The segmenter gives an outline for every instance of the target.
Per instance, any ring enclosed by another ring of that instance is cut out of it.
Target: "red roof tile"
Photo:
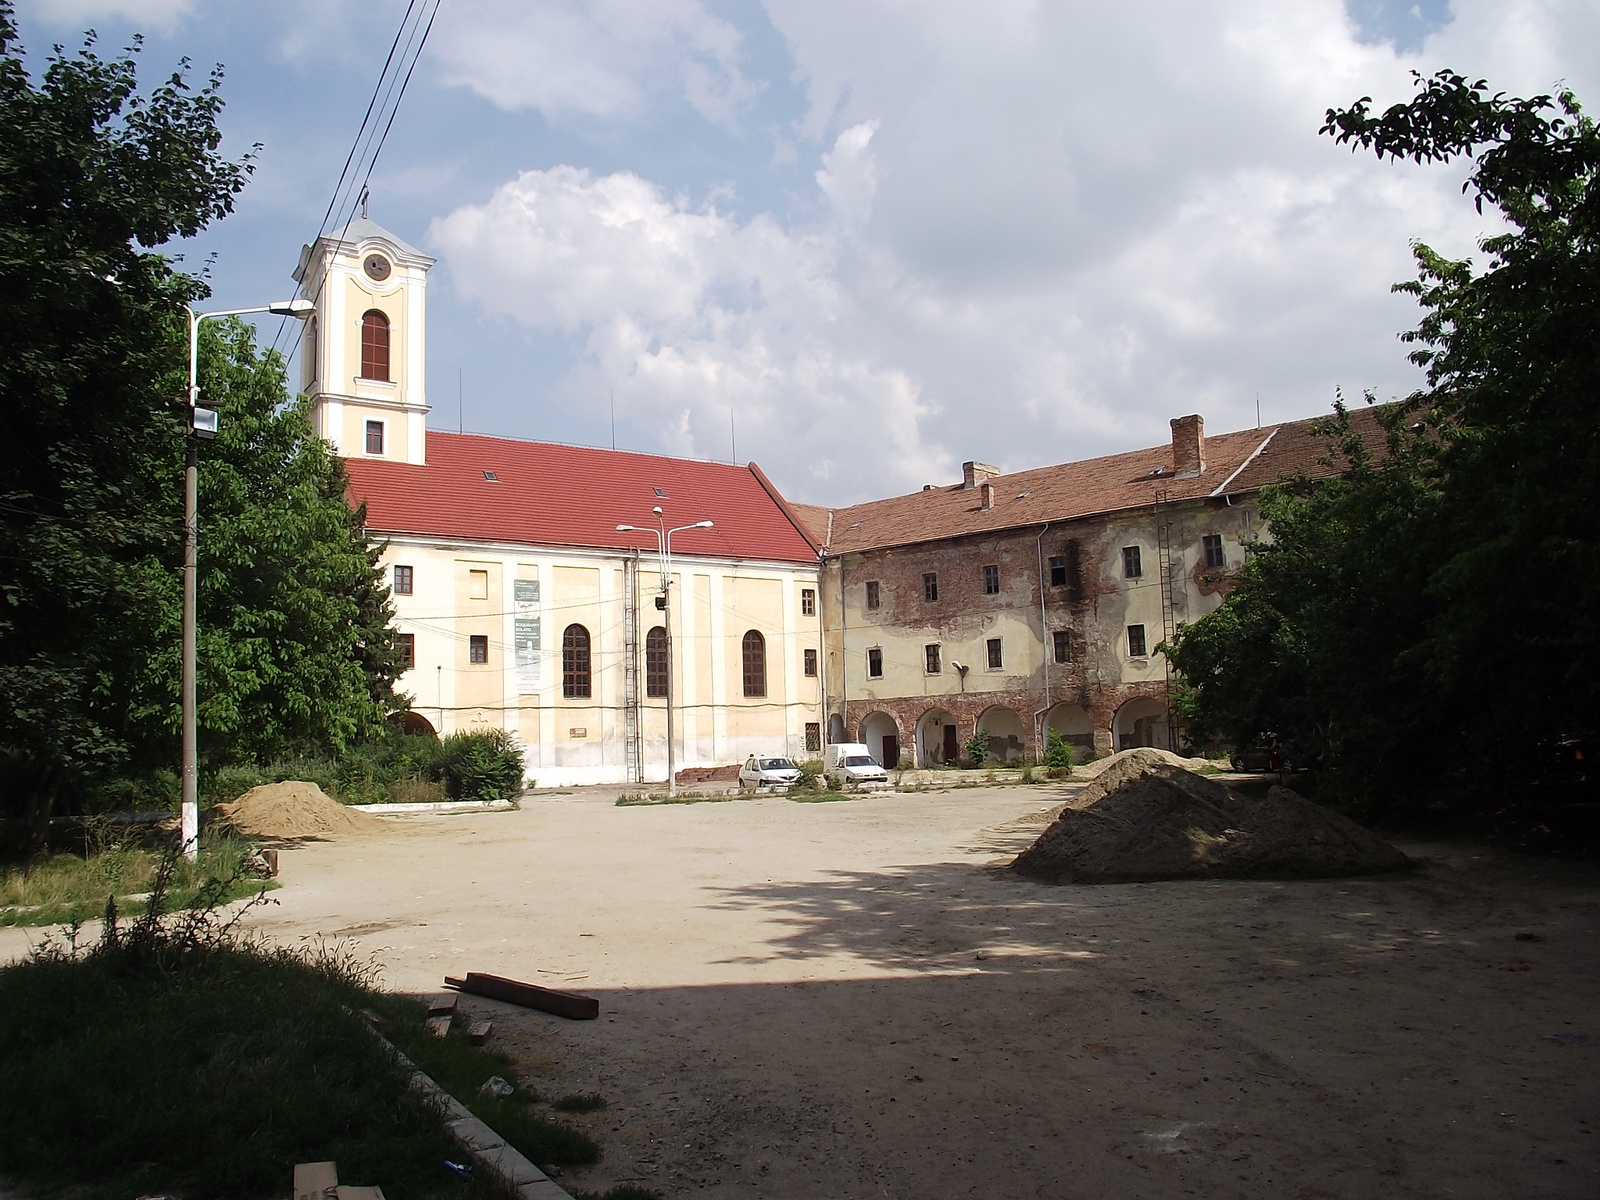
[[[816,552],[763,482],[758,468],[599,449],[429,431],[426,466],[359,458],[346,459],[352,501],[367,503],[367,526],[376,533],[532,545],[655,550],[656,539],[650,534],[618,532],[615,525],[654,526],[653,506],[661,505],[669,528],[710,518],[715,524],[711,530],[687,530],[673,536],[674,552],[692,555],[805,563],[816,562]]]
[[[794,506],[811,532],[833,554],[895,546],[1074,519],[1152,505],[1160,500],[1175,501],[1252,491],[1302,469],[1314,476],[1331,473],[1317,460],[1328,452],[1326,442],[1311,433],[1317,419],[1205,437],[1205,471],[1188,479],[1174,476],[1171,444],[1087,460],[992,477],[994,506],[982,509],[982,488],[964,489],[958,484],[832,510]],[[1382,447],[1382,433],[1374,409],[1352,410],[1351,419],[1375,453]]]

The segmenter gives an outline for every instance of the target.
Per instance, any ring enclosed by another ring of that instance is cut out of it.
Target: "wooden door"
[[[946,764],[954,764],[958,762],[960,752],[957,734],[957,727],[953,724],[943,726],[943,756]]]
[[[897,735],[887,735],[882,738],[882,756],[879,761],[882,766],[890,770],[897,769],[899,762],[899,748]]]

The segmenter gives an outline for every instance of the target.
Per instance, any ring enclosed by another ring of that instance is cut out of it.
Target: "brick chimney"
[[[985,481],[981,486],[982,510],[989,510],[994,507],[995,489],[992,483]]]
[[[1198,414],[1170,420],[1172,442],[1173,464],[1174,474],[1179,477],[1193,477],[1203,473],[1205,467],[1203,418]]]
[[[998,468],[989,464],[973,461],[963,462],[963,490],[968,490],[976,488],[987,482],[993,477],[998,476],[1000,472]]]

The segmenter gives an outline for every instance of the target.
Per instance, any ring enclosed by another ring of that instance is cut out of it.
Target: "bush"
[[[1076,749],[1057,729],[1048,729],[1045,765],[1050,768],[1070,769],[1076,765]]]
[[[489,729],[481,732],[462,732],[449,735],[440,743],[440,759],[437,769],[451,798],[461,800],[490,800],[513,799],[522,792],[524,763],[521,749],[505,730]]]
[[[967,757],[974,766],[980,766],[988,760],[990,752],[991,735],[987,731],[979,730],[974,735],[965,745],[965,750]]]

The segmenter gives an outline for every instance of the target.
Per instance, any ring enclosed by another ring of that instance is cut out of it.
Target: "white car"
[[[763,787],[780,786],[792,786],[800,781],[802,774],[791,760],[781,757],[760,757],[752,755],[740,770],[739,783],[741,790],[757,790]]]

